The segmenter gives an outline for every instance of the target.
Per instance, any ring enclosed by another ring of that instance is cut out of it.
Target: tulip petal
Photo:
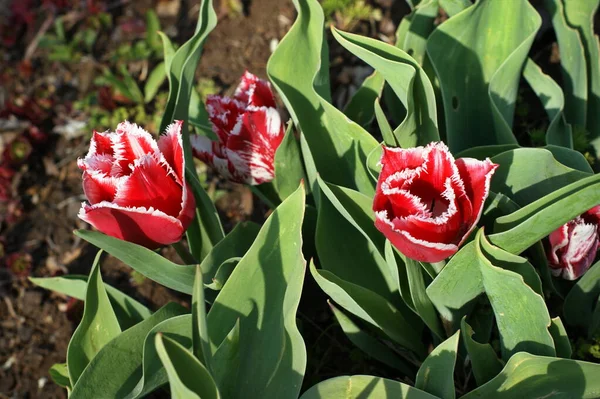
[[[83,190],[88,200],[92,205],[103,201],[113,201],[116,194],[117,187],[119,183],[119,178],[108,176],[104,173],[91,170],[90,172],[84,171],[83,176]]]
[[[153,249],[179,241],[184,233],[184,228],[179,220],[160,211],[149,208],[121,207],[109,202],[102,202],[94,205],[88,205],[83,203],[78,216],[83,220],[93,226],[104,234],[141,245]]]
[[[206,102],[206,108],[214,131],[217,135],[221,143],[226,143],[229,135],[233,132],[240,129],[241,123],[241,117],[245,109],[244,104],[236,100],[216,95],[208,95]]]
[[[275,108],[276,106],[275,100],[269,82],[261,79],[247,71],[246,70],[241,79],[240,83],[236,89],[234,96],[235,99],[249,106],[256,106],[258,107],[263,106]]]
[[[178,216],[182,208],[182,204],[179,200],[182,195],[182,190],[181,186],[177,181],[166,161],[160,162],[154,154],[147,154],[135,160],[133,170],[130,176],[125,178],[118,187],[114,200],[115,204],[122,207],[150,207],[155,209],[159,209],[166,214],[174,217]]]
[[[454,244],[447,244],[422,240],[416,238],[406,231],[397,231],[392,223],[388,218],[386,211],[376,212],[376,218],[375,225],[385,236],[388,240],[406,256],[417,261],[428,262],[432,263],[442,261],[457,252],[458,246]]]
[[[473,210],[473,217],[472,222],[474,226],[479,221],[485,200],[489,194],[491,179],[495,171],[499,165],[492,163],[489,158],[484,161],[480,161],[472,158],[461,158],[456,161],[456,166],[459,171],[461,180],[463,181],[467,197],[471,199]]]
[[[422,170],[424,147],[418,147],[406,149],[383,146],[383,153],[380,162],[383,166],[379,179],[379,181],[387,181],[390,176],[396,175],[395,180],[403,181],[419,175]]]
[[[113,155],[113,150],[110,135],[108,132],[102,133],[94,131],[92,137],[90,141],[90,147],[86,158],[90,156],[98,154],[102,154]]]
[[[119,168],[119,173],[128,174],[131,172],[131,167],[136,159],[145,155],[159,152],[158,146],[153,138],[147,131],[135,124],[126,121],[121,123],[117,126],[116,133],[110,135],[116,163],[115,168]]]
[[[158,143],[158,148],[174,171],[181,184],[185,180],[185,161],[183,151],[182,133],[181,132],[183,121],[178,120],[167,126],[165,134],[160,136]]]
[[[564,247],[566,247],[569,241],[568,234],[568,224],[564,224],[559,228],[551,233],[549,236],[550,246],[549,257],[550,263],[556,265],[560,265],[560,260],[558,255]]]
[[[560,264],[549,265],[554,268],[553,273],[559,275],[568,280],[574,280],[578,278],[587,271],[595,258],[599,245],[599,239],[596,225],[584,223],[582,219],[578,221],[569,223],[568,244],[560,257]]]

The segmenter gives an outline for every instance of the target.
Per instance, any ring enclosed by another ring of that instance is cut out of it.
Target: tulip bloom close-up
[[[206,101],[207,112],[219,141],[213,141],[204,136],[191,136],[191,142],[194,155],[217,171],[223,177],[235,182],[256,185],[274,180],[274,161],[275,153],[283,138],[285,132],[269,83],[246,71],[232,98],[212,95]]]
[[[128,122],[119,123],[115,132],[93,133],[89,151],[85,158],[78,160],[78,167],[83,170],[83,188],[89,203],[83,203],[78,216],[105,234],[151,248],[155,248],[179,241],[193,218],[195,209],[194,198],[184,178],[185,169],[181,131],[182,121],[177,121],[167,127],[166,134],[160,137],[158,142],[144,129]]]
[[[600,205],[598,205],[560,227],[549,235],[550,247],[548,254],[548,258],[552,273],[556,276],[560,276],[568,280],[576,280],[588,270],[595,258],[600,246]]]
[[[488,159],[481,161],[470,158],[455,159],[442,142],[409,149],[383,147],[383,154],[380,162],[383,167],[379,177],[372,210],[376,212],[376,226],[396,248],[406,256],[415,260],[429,262],[438,262],[454,254],[473,229],[481,216],[483,205],[489,193],[490,181],[497,166]]]

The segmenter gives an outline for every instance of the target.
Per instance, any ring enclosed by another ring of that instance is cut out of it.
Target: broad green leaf
[[[556,350],[557,356],[568,359],[571,357],[572,351],[571,345],[565,328],[559,316],[551,320],[552,323],[549,330],[553,338]]]
[[[187,121],[189,101],[193,87],[194,76],[201,54],[204,43],[208,35],[216,25],[217,19],[212,0],[204,0],[200,3],[198,21],[194,35],[173,53],[165,45],[165,64],[167,68],[170,88],[168,102],[161,122],[160,131],[164,131],[167,125],[178,119]],[[183,127],[186,164],[191,165],[192,158],[189,143],[187,123]],[[163,43],[166,36],[162,35]]]
[[[449,17],[452,17],[465,9],[470,6],[472,6],[471,0],[439,0],[440,6],[447,13]]]
[[[588,80],[585,54],[581,39],[577,30],[568,25],[564,7],[564,0],[544,0],[543,6],[548,12],[552,18],[552,22],[559,48],[564,97],[564,110],[567,122],[573,125],[582,126],[586,126],[586,118],[587,110],[586,106],[588,97]],[[559,104],[561,109],[563,104]]]
[[[399,307],[401,304],[397,286],[383,257],[384,252],[385,238],[374,226],[374,214],[372,210],[372,199],[358,192],[346,188],[325,183],[322,179],[318,178],[318,182],[321,193],[321,199],[318,214],[316,234],[316,246],[321,267],[342,279],[358,285],[377,293]],[[344,231],[343,236],[338,233]]]
[[[366,78],[359,89],[354,94],[344,109],[344,112],[346,116],[363,127],[368,128],[375,116],[374,109],[372,106],[381,94],[385,83],[384,77],[379,73],[375,71]]]
[[[273,181],[273,185],[278,194],[279,198],[283,200],[293,193],[297,188],[301,181],[307,180],[306,178],[303,167],[299,141],[295,137],[293,124],[289,123],[283,140],[275,153],[274,165],[275,169],[275,177]]]
[[[219,268],[223,263],[234,257],[241,257],[246,253],[253,243],[261,227],[254,222],[241,222],[236,225],[230,233],[217,243],[202,261],[201,266],[204,282],[207,285],[212,283]]]
[[[464,395],[461,399],[487,398],[502,399],[527,398],[573,398],[590,399],[597,398],[600,392],[600,365],[587,362],[532,355],[523,351],[512,356],[500,374],[484,385]]]
[[[175,340],[188,349],[192,349],[192,315],[186,314],[187,315],[174,316],[159,323],[150,330],[143,341],[144,341],[142,368],[142,376],[135,386],[133,390],[123,397],[126,399],[141,398],[168,382],[167,374],[158,356],[154,342],[158,333],[162,333],[163,335]]]
[[[213,131],[205,105],[200,97],[200,96],[196,88],[192,89],[189,104],[189,123],[199,129],[200,134],[210,138],[212,140],[218,140],[218,138]]]
[[[157,334],[155,340],[155,345],[159,356],[167,372],[170,388],[172,398],[177,399],[216,399],[220,398],[219,392],[210,374],[200,361],[194,357],[191,353],[175,341],[163,336],[162,334]]]
[[[590,175],[568,167],[558,162],[548,150],[537,148],[521,148],[504,152],[492,158],[492,162],[500,165],[494,174],[491,184],[491,190],[506,195],[518,204],[522,206],[526,205],[569,184],[570,184]]]
[[[125,330],[150,316],[151,312],[147,307],[115,288],[107,284],[103,284],[111,304],[122,330]],[[29,280],[40,287],[64,294],[80,300],[85,300],[85,296],[88,278],[88,276],[78,275],[67,275],[59,277],[37,278],[30,277]]]
[[[193,168],[193,163],[186,165],[186,177],[192,188],[196,203],[196,215],[195,219],[188,228],[187,235],[189,246],[192,254],[198,261],[202,261],[204,258],[216,244],[224,238],[224,232],[216,209],[214,204],[200,183]]]
[[[212,292],[221,290],[237,265],[242,258],[240,257],[234,257],[228,259],[221,263],[216,272],[210,284],[205,285],[206,288],[209,288],[214,291]],[[208,302],[212,303],[216,297],[217,293],[213,293],[214,297],[213,299],[205,298]]]
[[[121,333],[117,318],[113,310],[100,275],[100,258],[103,251],[99,251],[94,261],[87,286],[83,317],[81,321],[70,340],[67,352],[67,360],[70,382],[74,387],[84,370],[100,350],[112,339]]]
[[[219,387],[223,396],[229,398],[246,398],[250,392],[253,397],[278,398],[297,398],[306,366],[306,349],[296,325],[296,314],[304,277],[305,262],[301,253],[302,245],[301,231],[305,205],[305,194],[302,185],[285,200],[271,215],[262,227],[254,243],[238,264],[214,302],[208,314],[208,331],[212,352],[227,338],[235,324],[239,322],[239,358],[236,362],[237,372],[227,367],[221,368],[234,377],[223,382],[223,375],[215,374],[215,379],[222,382]]]
[[[478,386],[480,386],[486,383],[496,376],[503,369],[503,364],[498,358],[491,345],[488,343],[483,344],[478,342],[473,339],[474,332],[470,325],[466,322],[465,317],[461,322],[461,333],[471,364],[471,368]]]
[[[279,93],[296,126],[299,127],[309,147],[317,169],[325,180],[367,193],[374,193],[374,185],[365,166],[366,157],[377,145],[377,141],[359,125],[349,119],[330,103],[330,93],[328,75],[328,51],[323,31],[324,19],[323,12],[317,0],[293,0],[298,13],[298,17],[269,60],[266,72]],[[307,165],[307,171],[312,185],[314,181]]]
[[[155,67],[150,73],[148,77],[144,86],[144,103],[149,103],[155,96],[162,85],[166,79],[166,73],[165,66],[164,62],[161,62],[155,66]]]
[[[567,123],[563,110],[565,107],[565,101],[561,87],[549,76],[543,73],[540,67],[532,60],[528,58],[523,71],[523,75],[542,103],[550,120],[546,135],[546,143],[565,147],[569,148],[573,148],[572,130],[571,125]],[[560,0],[548,0],[552,2],[560,3]]]
[[[454,371],[457,355],[460,332],[457,332],[435,348],[424,361],[419,370],[416,377],[415,387],[443,399],[455,399]]]
[[[383,378],[364,375],[357,375],[353,376],[346,376],[336,377],[319,383],[308,390],[299,399],[335,399],[339,398],[350,399],[377,398],[378,399],[440,399],[435,396],[400,382]]]
[[[536,33],[541,24],[541,18],[527,0],[512,0],[510,8],[501,0],[480,1],[446,21],[435,29],[427,41],[427,51],[440,82],[444,105],[448,144],[452,152],[456,153],[468,148],[492,144],[511,144],[517,142],[511,130],[521,70]],[[486,27],[483,33],[480,27]]]
[[[212,361],[212,373],[218,386],[224,387],[230,381],[234,381],[236,377],[240,364],[240,352],[239,348],[240,342],[240,319],[238,319],[233,327],[226,337],[217,348],[214,353]]]
[[[445,335],[437,313],[433,305],[426,292],[426,285],[423,273],[423,269],[420,263],[409,258],[405,258],[404,262],[406,269],[407,275],[412,301],[418,314],[434,335],[441,339]]]
[[[551,322],[543,297],[525,283],[522,276],[512,271],[499,267],[513,261],[506,254],[501,261],[493,258],[486,258],[486,254],[490,253],[492,248],[483,234],[483,230],[479,230],[476,248],[479,261],[482,283],[486,294],[492,306],[500,335],[502,357],[506,360],[514,353],[523,350],[532,353],[555,356],[554,342],[548,330]],[[527,267],[523,263],[515,262],[519,268]],[[500,249],[495,247],[494,252],[499,253]],[[516,302],[515,298],[520,298]]]
[[[589,328],[597,301],[600,296],[600,261],[592,265],[590,269],[581,277],[571,289],[565,299],[563,307],[563,315],[564,319],[569,325]]]
[[[553,192],[508,215],[498,218],[495,224],[494,231],[498,233],[489,236],[490,241],[495,245],[517,255],[564,224],[600,203],[600,175],[594,175],[579,180]]]
[[[470,305],[474,305],[473,301],[484,291],[483,285],[479,270],[479,261],[475,242],[469,242],[460,249],[450,260],[426,290],[428,296],[444,320],[451,323],[451,332],[459,328],[460,320],[470,312]]]
[[[380,330],[391,339],[402,346],[414,352],[421,357],[425,357],[425,349],[421,341],[420,336],[422,326],[412,321],[409,314],[404,314],[382,296],[361,286],[346,281],[326,270],[316,268],[313,262],[310,263],[310,271],[320,288],[345,310],[351,313]]]
[[[155,50],[161,50],[162,48],[160,39],[158,35],[158,31],[160,30],[160,21],[155,11],[151,9],[146,12],[146,42],[148,43],[149,47]]]
[[[524,282],[523,276],[508,269],[524,272],[526,276],[530,274],[529,267],[524,265],[521,259],[513,259],[507,254],[503,254],[499,248],[492,248],[483,235],[483,231],[479,229],[475,241],[470,243],[455,255],[428,288],[427,293],[439,312],[456,327],[457,317],[461,318],[468,313],[468,306],[480,293],[485,292],[493,309],[500,336],[503,358],[507,359],[520,350],[526,350],[532,353],[555,355],[553,340],[547,329],[550,324],[550,317],[543,298]],[[531,276],[527,279],[534,281]]]
[[[192,290],[195,272],[194,266],[176,264],[168,260],[155,252],[148,249],[142,246],[108,236],[96,231],[80,230],[76,230],[74,234],[110,254],[123,262],[148,278],[166,287],[188,294],[192,294]]]
[[[594,34],[594,17],[598,8],[599,0],[581,0],[579,1],[567,0],[564,3],[567,22],[570,26],[578,30],[584,49],[586,59],[587,83],[588,87],[587,106],[587,118],[586,125],[587,129],[591,134],[591,144],[595,147],[596,153],[600,154],[600,116],[598,112],[600,108],[600,64],[597,59],[600,59],[600,45],[598,40],[598,36]],[[585,106],[580,102],[579,106]]]
[[[374,105],[374,110],[376,119],[383,138],[386,145],[392,147],[398,147],[399,145],[393,133],[393,131],[381,107],[378,99],[376,99]]]
[[[192,334],[193,354],[204,366],[207,370],[211,370],[211,366],[212,354],[209,342],[208,331],[206,319],[206,305],[204,295],[204,287],[201,266],[197,264],[194,282],[192,298]]]
[[[395,281],[403,301],[415,314],[417,311],[411,295],[407,269],[403,258],[399,253],[399,251],[395,250],[389,240],[386,240],[384,252],[385,254],[385,259],[390,271],[393,281]]]
[[[144,104],[144,96],[138,85],[136,80],[132,77],[128,69],[125,64],[120,64],[119,71],[122,76],[122,80],[124,84],[127,88],[127,91],[131,97],[132,100],[139,104]]]
[[[399,32],[395,45],[399,48],[403,50],[415,60],[419,65],[423,65],[426,55],[426,44],[429,36],[435,27],[435,19],[437,18],[440,5],[438,0],[422,0],[411,13],[403,18],[400,24],[408,24],[407,28],[405,32]]]
[[[389,366],[398,370],[408,377],[412,378],[415,374],[411,365],[401,358],[395,355],[391,349],[364,330],[347,315],[341,310],[328,301],[329,306],[343,331],[350,341],[369,356]]]
[[[53,382],[58,385],[62,387],[67,389],[70,395],[71,388],[71,384],[69,378],[68,369],[66,363],[56,363],[50,368],[48,372]]]
[[[122,333],[105,345],[102,349],[94,358],[78,380],[70,397],[74,399],[95,397],[98,392],[98,388],[102,386],[102,396],[107,397],[124,397],[133,391],[142,377],[142,371],[144,340],[150,330],[160,323],[171,318],[184,314],[187,310],[176,303],[170,303],[160,309],[150,317]]]
[[[332,27],[333,36],[341,45],[381,73],[396,95],[400,99],[407,111],[406,117],[394,132],[397,142],[404,148],[427,144],[432,141],[439,141],[439,135],[437,129],[437,113],[433,88],[429,79],[419,64],[411,57],[399,48],[377,40],[336,30]]]

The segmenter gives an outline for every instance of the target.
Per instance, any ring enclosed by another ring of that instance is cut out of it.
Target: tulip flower
[[[598,205],[560,227],[549,235],[550,249],[548,252],[548,258],[552,273],[556,276],[561,276],[565,279],[569,280],[573,280],[577,279],[587,271],[594,260],[600,246],[600,205]]]
[[[383,167],[379,177],[373,205],[376,216],[375,225],[397,249],[406,256],[415,260],[434,263],[441,261],[455,253],[474,228],[480,218],[485,200],[488,196],[491,177],[498,166],[487,159],[483,161],[470,158],[454,159],[445,144],[439,142],[420,147],[406,149],[383,147],[383,154],[380,162]]]
[[[209,118],[219,141],[213,141],[203,136],[191,136],[191,143],[194,155],[217,171],[222,177],[235,182],[256,185],[271,181],[274,176],[274,159],[275,153],[284,136],[284,128],[269,83],[257,77],[246,71],[232,98],[213,95],[207,98],[206,105]]]
[[[83,170],[83,188],[89,204],[84,202],[80,210],[79,217],[107,235],[145,246],[152,249],[179,241],[193,218],[195,211],[195,202],[184,176],[185,168],[181,133],[182,121],[177,121],[167,127],[166,134],[160,137],[157,143],[148,132],[134,124],[123,122],[117,126],[116,132],[94,133],[91,142],[89,151],[85,158],[78,160],[78,167]]]

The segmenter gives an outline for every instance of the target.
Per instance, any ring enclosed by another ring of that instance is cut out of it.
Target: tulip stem
[[[430,263],[430,264],[433,268],[435,270],[436,274],[439,274],[445,266],[447,261],[443,260],[439,262]]]
[[[254,194],[264,202],[269,208],[273,210],[277,208],[277,205],[271,200],[267,194],[265,194],[261,188],[264,184],[260,186],[254,186],[250,185],[249,187],[253,194]]]
[[[183,244],[183,240],[172,244],[171,245],[176,251],[179,256],[185,264],[192,265],[198,264],[197,260],[194,257]]]

